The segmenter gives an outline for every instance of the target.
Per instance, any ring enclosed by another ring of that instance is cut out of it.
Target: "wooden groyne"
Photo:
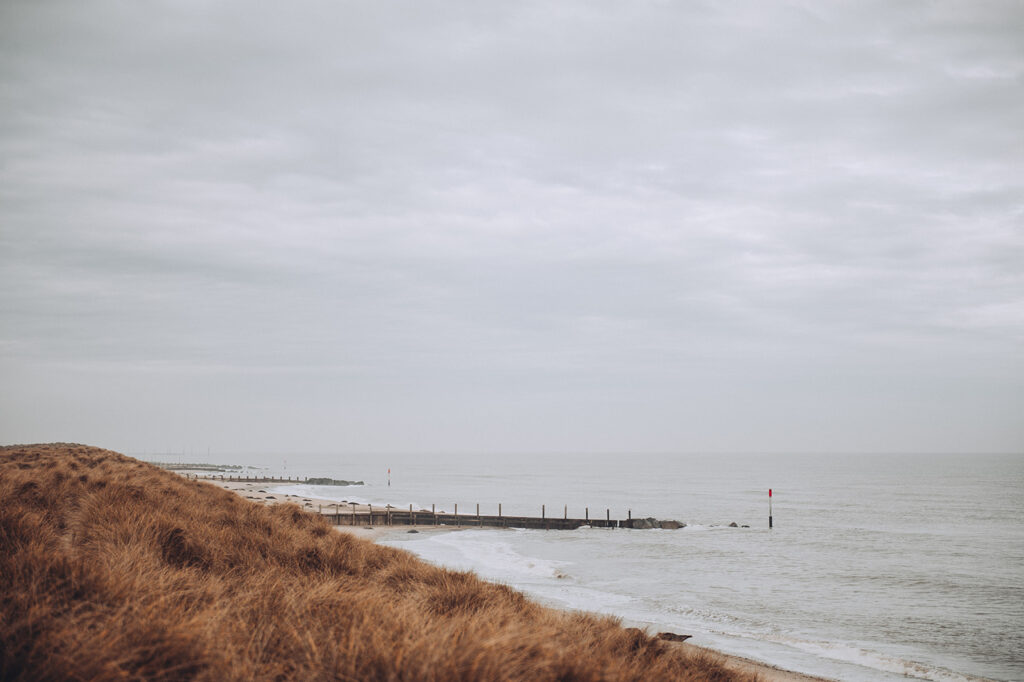
[[[634,519],[631,514],[625,519],[612,519],[608,509],[604,518],[590,518],[588,509],[584,518],[569,518],[567,513],[560,517],[548,517],[543,510],[540,517],[475,514],[463,514],[422,510],[407,510],[392,508],[347,511],[339,508],[335,511],[321,510],[321,514],[333,524],[341,526],[444,526],[462,528],[482,527],[557,530],[574,530],[582,527],[605,528],[654,528],[677,529],[686,525],[675,521],[659,521],[652,519]]]
[[[459,514],[457,504],[453,513],[431,510],[400,509],[390,506],[374,509],[372,505],[360,505],[338,503],[318,506],[318,512],[334,525],[375,527],[373,526],[444,526],[462,528],[484,527],[559,530],[572,530],[584,527],[602,528],[649,529],[655,528],[670,529],[682,528],[686,524],[670,520],[661,521],[651,518],[633,518],[630,510],[625,519],[612,519],[609,508],[605,510],[605,517],[591,517],[589,508],[585,509],[584,518],[569,518],[567,506],[563,508],[563,517],[547,516],[545,504],[541,508],[541,517],[502,515],[500,503],[497,515],[480,514],[478,505],[474,514]],[[260,476],[214,475],[184,474],[185,476],[201,480],[246,483],[308,483],[311,478],[295,477],[283,478]]]

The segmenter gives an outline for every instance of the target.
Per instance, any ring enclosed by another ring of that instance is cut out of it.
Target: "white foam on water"
[[[792,637],[770,636],[765,640],[781,643],[814,655],[879,671],[916,679],[928,680],[932,682],[988,682],[986,678],[972,676],[872,651],[853,644],[807,640]]]
[[[484,579],[508,584],[520,589],[539,601],[558,608],[612,614],[618,614],[635,599],[580,585],[572,573],[572,562],[527,556],[516,550],[511,542],[501,539],[502,535],[513,534],[522,537],[539,532],[525,529],[510,529],[506,531],[485,530],[481,531],[465,530],[413,540],[404,539],[386,540],[381,543],[410,550],[422,558],[436,564],[459,570],[471,570]]]
[[[462,531],[439,534],[416,544],[417,553],[425,552],[434,555],[442,561],[454,559],[461,564],[467,565],[484,577],[499,578],[504,580],[539,579],[547,578],[562,579],[568,577],[566,570],[567,562],[528,557],[516,552],[509,542],[495,539],[494,531]]]

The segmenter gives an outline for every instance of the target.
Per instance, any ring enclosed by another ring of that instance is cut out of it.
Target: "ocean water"
[[[565,531],[464,529],[458,532],[409,534],[399,528],[382,541],[438,564],[477,572],[483,578],[507,583],[552,606],[618,615],[627,623],[693,635],[692,642],[793,670],[844,680],[1024,680],[1024,456],[967,455],[723,455],[324,457],[274,455],[247,459],[274,472],[366,480],[365,487],[285,486],[277,489],[353,501],[451,511],[495,513],[500,502],[505,515],[539,515],[543,504],[550,516],[583,517],[587,506],[592,517],[650,516],[683,521],[688,527],[676,531],[584,529]],[[768,488],[773,488],[774,529],[768,530]]]

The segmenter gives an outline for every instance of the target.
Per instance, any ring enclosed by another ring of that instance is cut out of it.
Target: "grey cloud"
[[[133,407],[139,427],[116,427],[94,407],[80,408],[89,380],[135,393],[150,385],[167,393],[153,407],[194,395],[233,426],[223,432],[193,412],[180,423],[227,447],[242,426],[252,427],[250,442],[299,438],[311,449],[328,448],[347,431],[351,448],[553,448],[742,449],[972,448],[1020,449],[1024,436],[1003,411],[1024,393],[1022,238],[1024,14],[1018,3],[559,3],[301,3],[293,5],[10,2],[0,9],[0,373],[35,395],[56,417],[8,398],[0,407],[0,437],[25,441],[62,417],[122,448],[141,447],[167,430]],[[276,434],[246,417],[276,409],[311,430]],[[466,427],[444,411],[473,413],[480,423]],[[871,417],[881,421],[877,439],[860,435]],[[388,431],[400,423],[416,423],[414,438]],[[731,422],[749,422],[742,436],[724,434]],[[829,399],[850,418],[823,415]],[[923,396],[946,392],[948,405],[935,405]],[[124,399],[105,387],[103,395],[122,409]],[[907,427],[884,411],[905,412]]]

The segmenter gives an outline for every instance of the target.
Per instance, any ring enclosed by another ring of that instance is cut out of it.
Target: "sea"
[[[542,505],[547,516],[675,519],[687,525],[677,530],[578,529],[574,531],[465,528],[456,532],[414,534],[397,527],[378,540],[441,566],[472,571],[484,579],[506,583],[553,607],[619,616],[625,624],[691,635],[690,642],[785,669],[838,680],[1024,680],[1024,455],[649,454],[553,455],[252,455],[243,460],[254,472],[364,480],[366,485],[349,487],[281,485],[274,490],[331,499],[452,512],[497,514],[541,516]]]

